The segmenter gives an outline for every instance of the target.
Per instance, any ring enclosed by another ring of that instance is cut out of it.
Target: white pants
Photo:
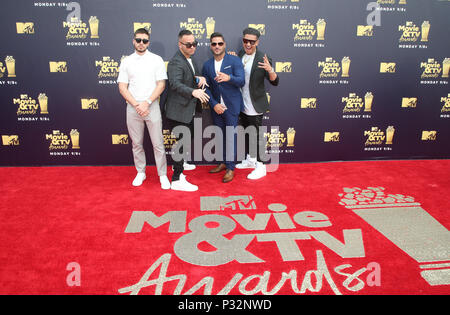
[[[137,113],[135,108],[128,104],[127,107],[127,125],[129,134],[132,141],[132,149],[134,162],[137,172],[145,173],[146,161],[145,151],[143,146],[144,138],[145,126],[147,126],[150,138],[152,143],[155,162],[157,169],[158,175],[162,176],[167,174],[167,164],[162,131],[162,119],[158,101],[154,101],[150,106],[149,113],[146,117],[142,117]]]

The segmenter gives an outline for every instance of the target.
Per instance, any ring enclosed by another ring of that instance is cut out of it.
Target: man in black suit
[[[186,126],[190,131],[191,141],[193,137],[193,120],[195,115],[198,102],[207,102],[209,97],[204,90],[206,81],[203,77],[199,76],[200,71],[192,57],[196,51],[197,43],[194,36],[190,30],[181,30],[178,36],[178,50],[168,64],[168,74],[169,88],[166,103],[165,114],[171,130],[178,126]],[[198,187],[188,182],[183,173],[185,163],[181,156],[172,154],[173,166],[174,172],[172,178],[171,189],[183,191],[197,191]],[[183,154],[184,148],[174,147],[173,153],[177,152]],[[180,134],[177,138],[179,146],[181,144],[180,139],[185,134]]]
[[[255,168],[246,178],[253,179],[258,179],[266,176],[266,166],[261,162],[260,152],[264,152],[265,146],[263,135],[259,133],[259,128],[262,124],[263,114],[269,109],[269,104],[265,88],[265,78],[274,86],[279,85],[279,78],[272,66],[272,59],[256,48],[259,43],[260,32],[253,28],[246,28],[243,32],[243,48],[238,55],[242,60],[245,72],[245,85],[242,89],[242,93],[244,101],[244,109],[240,114],[241,125],[245,128],[252,126],[256,127],[257,134],[257,150],[256,155],[248,150],[250,146],[248,142],[246,148],[247,155],[245,160],[235,166],[239,169],[250,168]]]

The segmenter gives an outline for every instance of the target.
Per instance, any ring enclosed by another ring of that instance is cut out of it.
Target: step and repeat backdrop
[[[269,153],[279,153],[280,163],[295,163],[321,161],[426,158],[450,158],[450,92],[449,79],[450,57],[449,35],[450,27],[450,2],[446,0],[247,0],[82,0],[75,2],[59,1],[3,0],[1,4],[0,91],[0,166],[60,165],[132,165],[131,141],[128,137],[125,117],[126,105],[119,93],[116,81],[121,59],[133,52],[132,39],[135,28],[146,27],[151,32],[150,50],[168,62],[177,50],[177,34],[182,29],[191,29],[199,43],[196,54],[199,66],[211,56],[208,37],[214,30],[224,34],[229,52],[241,49],[242,30],[251,25],[262,32],[259,48],[272,57],[274,68],[281,80],[278,87],[268,86],[267,93],[270,100],[270,110],[263,115]],[[210,108],[204,108],[196,121],[203,131],[211,123]],[[163,133],[168,154],[175,140],[165,122]],[[153,154],[148,150],[148,162],[153,165]],[[146,146],[151,151],[151,143],[147,135]]]

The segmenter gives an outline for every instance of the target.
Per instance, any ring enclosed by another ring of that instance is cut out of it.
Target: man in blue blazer
[[[217,173],[227,169],[222,181],[226,183],[234,179],[234,174],[236,155],[236,134],[235,129],[237,125],[240,112],[242,111],[244,105],[241,90],[245,83],[245,75],[243,65],[239,57],[226,54],[226,43],[223,35],[219,33],[213,33],[210,38],[211,50],[214,56],[204,63],[202,74],[205,78],[209,87],[206,90],[210,98],[209,101],[211,108],[212,117],[214,124],[222,129],[224,146],[223,151],[223,159],[219,165],[210,170],[210,173]],[[232,134],[230,134],[230,128],[225,127],[232,127]]]

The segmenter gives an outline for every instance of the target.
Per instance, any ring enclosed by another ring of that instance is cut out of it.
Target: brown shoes
[[[222,180],[223,183],[227,183],[233,180],[234,176],[234,171],[232,170],[227,170]]]
[[[209,173],[218,173],[226,169],[226,167],[224,163],[222,163],[218,165],[209,171]]]
[[[222,180],[223,183],[227,183],[233,180],[234,176],[234,172],[235,171],[226,169],[226,165],[223,163],[221,163],[209,171],[209,173],[218,173],[224,170],[226,170],[226,172]]]

